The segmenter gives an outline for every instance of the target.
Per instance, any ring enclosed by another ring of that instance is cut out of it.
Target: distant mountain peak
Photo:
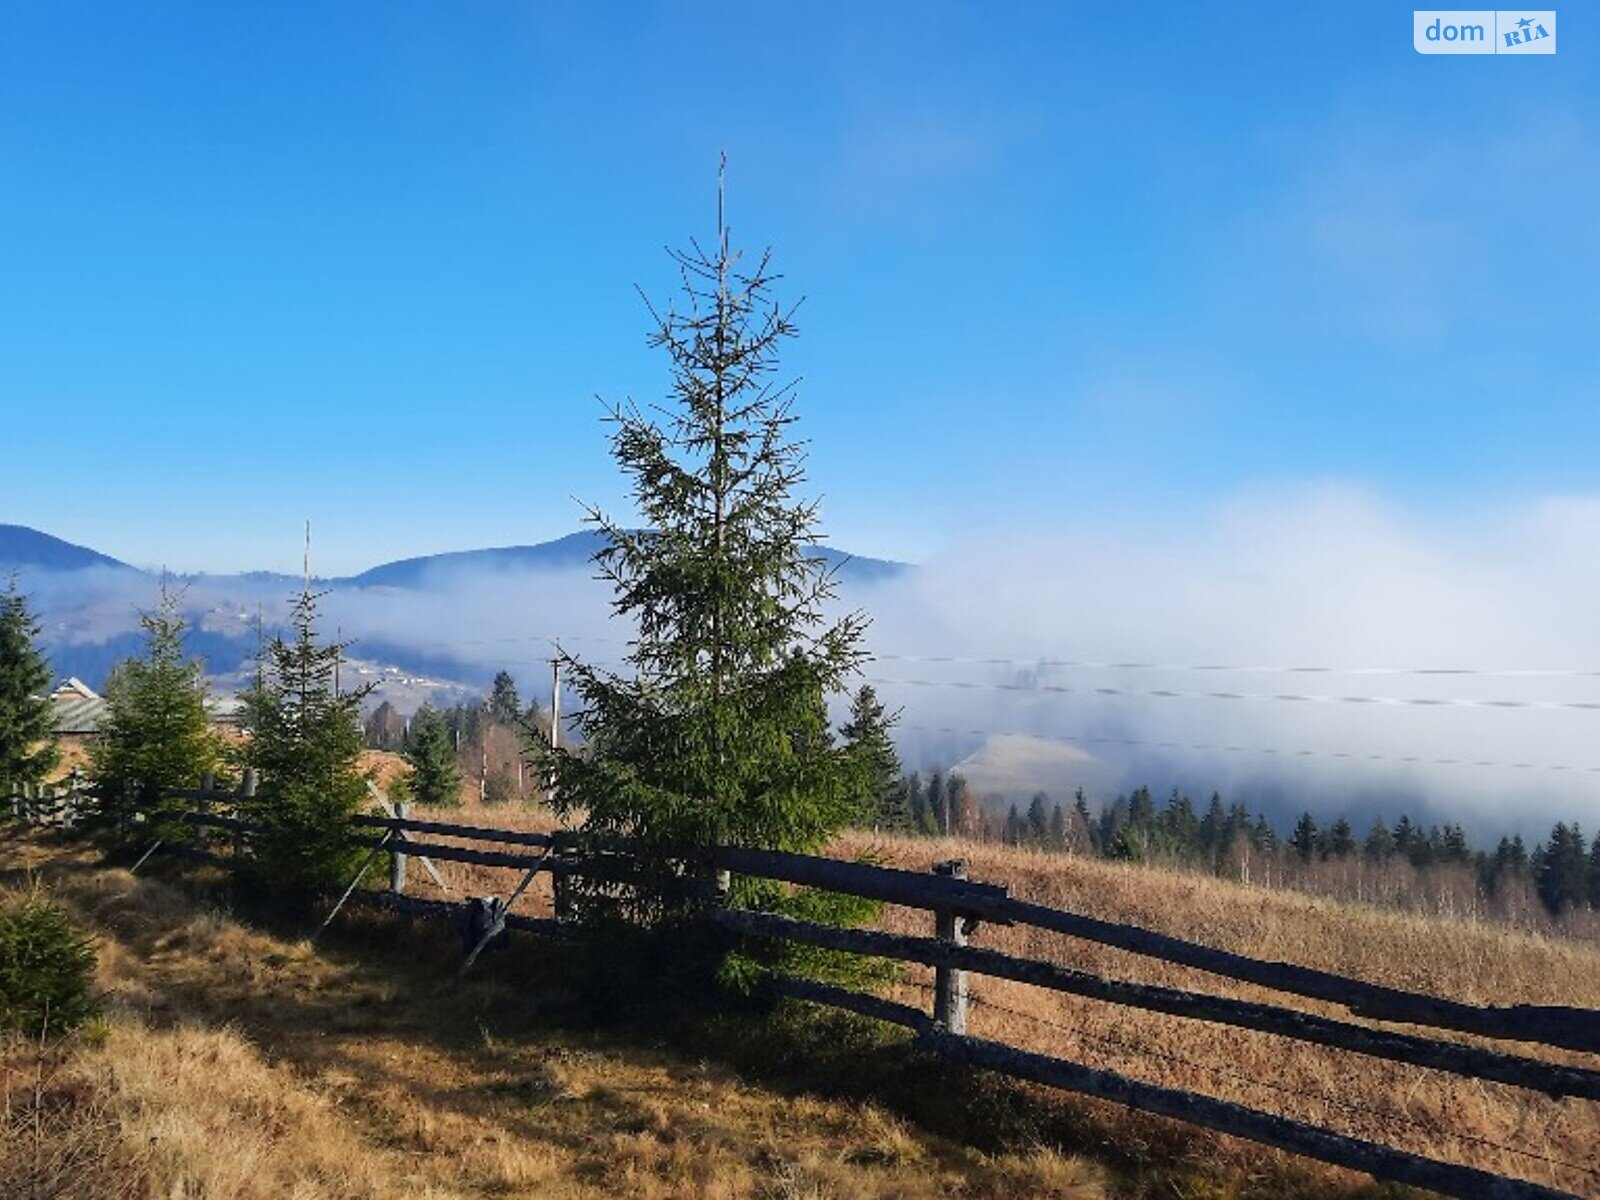
[[[544,543],[447,552],[387,562],[354,576],[335,581],[341,586],[422,589],[441,577],[458,570],[500,571],[580,569],[590,567],[595,553],[606,544],[605,536],[600,530],[584,529]],[[872,582],[891,578],[908,569],[905,564],[878,559],[858,557],[826,546],[816,546],[816,553],[831,567],[839,569],[842,576],[858,582]]]
[[[66,571],[100,567],[124,570],[136,570],[127,564],[92,549],[74,544],[25,526],[0,523],[0,572],[32,568],[50,571]]]

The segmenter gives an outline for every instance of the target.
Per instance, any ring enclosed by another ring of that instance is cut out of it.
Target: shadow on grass
[[[440,1108],[478,1119],[512,1099],[537,1115],[552,1088],[538,1064],[566,1054],[660,1066],[675,1074],[709,1063],[766,1092],[874,1105],[899,1116],[930,1137],[989,1155],[1025,1153],[1041,1145],[1097,1162],[1112,1175],[1114,1194],[1129,1197],[1399,1197],[1419,1194],[1308,1169],[1290,1157],[1224,1141],[1189,1127],[961,1067],[920,1051],[905,1031],[792,1000],[770,1005],[721,993],[701,980],[718,947],[708,942],[661,944],[617,934],[603,940],[515,935],[504,949],[485,954],[465,982],[453,979],[464,952],[458,934],[444,923],[355,908],[342,915],[319,939],[314,956],[300,944],[320,924],[323,910],[296,910],[234,889],[223,872],[152,860],[127,896],[105,885],[105,866],[82,851],[50,856],[40,869],[147,963],[167,954],[172,965],[155,975],[162,993],[149,1019],[233,1025],[273,1055],[303,1069],[370,1072],[359,1046],[372,1038],[393,1038],[472,1059],[480,1068],[469,1085],[412,1079],[406,1085]],[[214,944],[212,969],[183,970],[187,932],[211,910],[290,947],[259,962],[218,961]],[[645,1127],[652,1118],[636,1099],[602,1087],[590,1089],[583,1114],[538,1127],[543,1139],[579,1151],[586,1116],[602,1117],[613,1128]]]

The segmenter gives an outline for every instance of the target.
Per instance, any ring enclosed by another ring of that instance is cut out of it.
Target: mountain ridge
[[[430,582],[459,570],[564,570],[588,567],[605,536],[599,531],[585,528],[545,542],[446,551],[383,562],[356,574],[323,578],[318,581],[334,588],[388,587],[412,590],[426,588]],[[79,546],[26,526],[0,524],[0,572],[29,568],[59,573],[103,567],[144,574],[150,573],[85,546]],[[830,567],[858,582],[874,582],[892,578],[913,568],[904,562],[853,555],[823,544],[815,551]],[[235,579],[268,582],[292,577],[273,572],[257,570],[222,574],[196,573],[179,578]]]
[[[15,524],[0,524],[0,572],[32,567],[52,571],[84,570],[99,567],[130,571],[138,570],[128,564],[88,547],[82,546],[29,527]]]

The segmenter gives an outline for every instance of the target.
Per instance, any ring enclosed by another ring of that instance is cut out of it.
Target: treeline
[[[529,733],[546,721],[535,702],[523,703],[511,673],[499,670],[486,697],[438,708],[426,704],[407,719],[388,700],[379,705],[363,722],[367,748],[401,753],[413,770],[400,787],[414,801],[432,806],[453,806],[461,802],[463,788],[486,804],[539,800],[543,796],[526,764]]]
[[[1324,826],[1306,811],[1286,831],[1238,800],[1227,804],[1215,791],[1203,809],[1177,789],[1160,803],[1146,787],[1094,809],[1080,788],[1069,805],[1037,792],[1026,805],[1012,804],[1003,819],[977,801],[962,776],[936,771],[925,781],[919,772],[903,776],[896,793],[897,812],[878,824],[926,837],[950,834],[1043,850],[1196,869],[1233,878],[1379,900],[1428,899],[1430,908],[1449,907],[1491,914],[1517,915],[1531,896],[1549,915],[1600,910],[1600,836],[1590,845],[1577,823],[1557,822],[1546,839],[1529,848],[1520,835],[1501,838],[1492,849],[1474,848],[1459,823],[1427,824],[1402,814],[1392,825],[1378,817],[1361,834],[1343,814]]]

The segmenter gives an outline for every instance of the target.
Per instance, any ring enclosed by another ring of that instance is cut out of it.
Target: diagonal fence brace
[[[436,885],[447,894],[451,894],[454,890],[443,878],[430,858],[424,855],[413,854],[407,856],[418,860]],[[367,784],[368,790],[384,814],[392,818],[398,818],[399,814],[392,801],[369,780]],[[404,831],[390,831],[398,834],[398,840],[402,842],[407,840]]]
[[[505,920],[511,909],[539,872],[544,869],[554,850],[553,845],[546,848],[505,901],[491,900],[492,920],[457,972],[455,979],[459,982],[469,971],[488,944],[505,929]]]
[[[153,854],[164,844],[165,838],[158,838],[144,853],[130,869],[130,873],[136,873]]]
[[[371,849],[354,877],[336,904],[308,941],[313,944],[329,926],[353,893],[379,854],[385,849],[393,838],[395,830],[387,830],[379,840],[378,844]]]

